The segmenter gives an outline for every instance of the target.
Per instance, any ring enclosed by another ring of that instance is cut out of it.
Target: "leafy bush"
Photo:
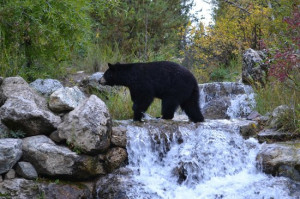
[[[87,2],[83,0],[74,1],[70,0],[58,1],[53,0],[43,1],[21,0],[0,1],[0,49],[1,53],[0,58],[1,69],[0,72],[2,76],[6,76],[21,75],[30,79],[61,75],[61,68],[65,62],[70,61],[72,53],[80,56],[84,56],[86,44],[89,42],[90,26],[90,22],[87,11],[89,7]]]

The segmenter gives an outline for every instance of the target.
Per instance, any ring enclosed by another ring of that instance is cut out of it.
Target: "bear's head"
[[[122,76],[122,74],[121,74],[123,70],[121,69],[123,68],[120,63],[112,64],[108,63],[108,67],[109,67],[105,72],[104,74],[99,81],[100,84],[103,85],[110,85],[108,86],[120,85],[120,79]]]

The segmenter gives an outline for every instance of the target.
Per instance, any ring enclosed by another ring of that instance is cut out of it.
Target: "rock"
[[[59,89],[59,88],[63,88],[63,86],[58,80],[52,79],[38,79],[31,83],[30,82],[30,86],[43,95],[48,97],[49,96],[55,91]]]
[[[99,161],[97,157],[93,157],[85,155],[79,155],[72,151],[66,147],[56,145],[52,140],[47,137],[43,135],[34,136],[23,139],[23,160],[31,163],[35,168],[39,174],[56,178],[64,178],[76,180],[82,180],[91,178],[105,173],[102,165]]]
[[[138,195],[134,196],[128,197],[126,193],[128,189],[129,190],[138,185],[131,178],[132,173],[129,169],[125,168],[121,168],[119,169],[118,169],[112,173],[102,177],[98,180],[96,184],[97,190],[97,198],[102,199],[121,199],[138,198]],[[146,197],[144,198],[154,198],[150,196]],[[146,192],[145,195],[143,196],[146,196]]]
[[[9,133],[9,130],[2,122],[0,118],[0,139],[5,138],[7,137]]]
[[[115,169],[120,167],[123,162],[128,158],[128,154],[127,154],[126,150],[120,147],[117,147],[109,149],[107,153],[106,152],[105,161],[106,168],[109,172],[110,171],[116,170]]]
[[[119,126],[117,127],[113,127],[112,129],[112,133],[111,142],[113,145],[125,148],[127,143],[126,135],[126,131],[127,131],[126,127]]]
[[[252,111],[255,106],[255,102],[254,93],[253,89],[249,86],[245,85],[241,83],[229,82],[217,82],[213,83],[199,84],[200,97],[199,101],[202,111],[204,115],[205,119],[218,119],[239,118],[248,116]]]
[[[15,178],[16,174],[14,169],[10,169],[5,175],[5,179],[11,179]]]
[[[255,120],[261,117],[261,115],[256,111],[254,111],[250,113],[247,117],[248,120]]]
[[[3,79],[4,78],[0,77],[0,107],[4,104],[7,99],[7,98],[3,92],[3,90],[1,86],[2,82],[3,84]]]
[[[66,139],[67,143],[81,150],[81,152],[89,154],[94,154],[105,151],[110,145],[111,133],[111,119],[107,108],[103,101],[94,95],[92,95],[72,111],[65,115],[64,120],[58,127],[58,134],[61,139]]]
[[[253,84],[257,86],[264,86],[266,82],[268,68],[266,64],[264,64],[264,60],[266,57],[265,53],[261,51],[256,51],[250,48],[251,49],[246,50],[244,54],[243,55],[242,77],[243,84],[244,83],[249,84]]]
[[[6,198],[20,199],[37,198],[45,198],[50,199],[54,198],[59,199],[75,199],[82,198],[80,199],[86,198],[88,199],[93,198],[91,191],[83,184],[79,183],[75,184],[69,184],[63,183],[65,184],[57,183],[41,182],[30,180],[23,179],[19,178],[14,178],[16,179],[6,180],[0,183],[0,195]]]
[[[58,134],[58,131],[55,131],[51,133],[49,137],[51,140],[57,143],[60,143],[66,140],[60,138]]]
[[[85,95],[83,94],[77,86],[76,86],[72,88],[67,87],[65,88],[61,88],[57,90],[50,95],[49,103],[49,107],[52,111],[59,112],[70,111],[72,110],[79,105],[82,101],[86,99]]]
[[[38,175],[35,169],[31,163],[27,162],[18,162],[17,164],[16,171],[18,175],[26,179],[33,180],[37,178],[38,176]]]
[[[291,109],[289,106],[285,105],[281,105],[281,106],[276,107],[271,114],[270,119],[269,117],[268,124],[270,128],[273,128],[278,129],[282,127],[283,123],[282,125],[281,117],[285,115],[286,114],[288,114]]]
[[[266,142],[269,143],[281,141],[296,140],[294,139],[300,138],[300,135],[296,133],[292,133],[288,132],[278,131],[274,129],[264,129],[258,133],[257,137],[260,143]]]
[[[55,130],[58,125],[61,121],[60,117],[57,116],[48,110],[46,100],[42,97],[35,93],[33,89],[20,77],[11,77],[5,79],[2,86],[4,95],[8,98],[5,103],[0,109],[0,113],[2,121],[7,127],[13,130],[21,130],[29,136],[40,134],[48,134]]]
[[[88,76],[84,78],[81,80],[79,85],[84,88],[87,93],[91,92],[88,90],[97,90],[99,92],[110,92],[114,89],[112,87],[108,86],[104,86],[100,84],[99,83],[100,78],[102,77],[104,73],[100,72],[96,72],[90,76]]]
[[[286,142],[270,144],[264,144],[261,149],[257,157],[258,160],[261,161],[263,171],[267,173],[267,174],[271,174],[275,176],[283,176],[288,177],[294,180],[300,181],[300,141],[297,141],[293,142]]]
[[[256,135],[258,131],[258,123],[254,121],[245,121],[245,123],[241,123],[240,126],[240,133],[245,139],[249,139],[247,138],[252,137]]]
[[[21,157],[22,155],[22,140],[20,139],[12,139],[8,138],[6,139],[0,139],[0,174],[2,174],[8,172],[16,163]]]
[[[205,118],[214,119],[221,119],[221,118],[225,119],[229,119],[231,117],[227,114],[227,110],[228,108],[231,104],[230,99],[227,97],[225,97],[221,99],[212,100],[206,104],[202,110]]]

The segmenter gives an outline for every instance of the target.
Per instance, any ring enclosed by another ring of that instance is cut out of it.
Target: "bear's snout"
[[[105,85],[106,83],[106,81],[104,77],[101,77],[99,81],[99,82],[101,85]]]

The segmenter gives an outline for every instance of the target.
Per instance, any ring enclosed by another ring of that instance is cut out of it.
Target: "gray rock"
[[[52,111],[59,112],[70,111],[72,110],[79,105],[82,101],[86,99],[85,95],[83,94],[77,86],[76,86],[72,88],[67,87],[58,89],[50,95],[49,103],[49,107]]]
[[[48,134],[55,130],[58,125],[61,121],[60,117],[53,114],[47,107],[47,103],[45,99],[37,94],[27,83],[27,82],[20,77],[11,77],[5,79],[2,86],[4,95],[8,98],[5,103],[0,109],[0,113],[2,121],[5,125],[11,129],[16,130],[20,130],[24,132],[29,136],[40,134]]]
[[[300,138],[300,135],[296,133],[292,133],[288,132],[278,131],[275,129],[265,129],[261,131],[260,131],[257,136],[258,139],[260,143],[265,142],[270,143],[274,142],[283,141],[293,140],[299,138]]]
[[[113,127],[112,129],[112,133],[111,142],[113,145],[125,148],[127,143],[126,135],[126,131],[127,131],[126,127],[119,126],[117,127]]]
[[[264,60],[266,57],[265,53],[261,51],[256,51],[250,48],[251,49],[246,50],[244,54],[243,55],[242,77],[242,81],[245,83],[249,84],[253,84],[257,86],[262,85],[260,86],[265,86],[267,76],[267,72],[268,68],[266,64],[264,64]]]
[[[21,176],[26,179],[32,180],[37,178],[38,176],[38,175],[35,169],[31,163],[27,162],[18,162],[17,164],[16,171],[19,176]]]
[[[0,117],[0,140],[2,138],[6,138],[7,137],[9,133],[9,130],[2,122]]]
[[[217,82],[213,83],[199,84],[200,97],[199,101],[203,114],[206,119],[219,119],[238,118],[245,117],[250,114],[255,106],[255,102],[254,93],[253,89],[249,86],[245,85],[241,83],[229,82]]]
[[[109,149],[107,153],[106,152],[105,161],[106,168],[109,172],[110,171],[116,170],[115,169],[120,167],[123,162],[127,159],[128,155],[125,149],[120,147],[117,147]]]
[[[299,140],[294,142],[286,142],[270,144],[264,144],[261,149],[257,157],[258,160],[261,161],[263,171],[269,174],[271,174],[275,176],[283,176],[288,177],[294,180],[300,181],[300,144]]]
[[[52,132],[49,136],[49,138],[53,141],[57,143],[61,143],[61,142],[65,141],[65,139],[61,139],[59,136],[58,131],[56,131]]]
[[[23,199],[33,198],[34,199],[41,198],[54,199],[52,198],[60,199],[64,199],[93,198],[92,193],[85,185],[81,183],[71,184],[64,183],[60,183],[40,182],[32,180],[28,180],[20,178],[14,178],[16,179],[6,180],[0,183],[0,195],[5,196],[2,198]]]
[[[8,172],[16,163],[21,157],[22,155],[22,140],[20,139],[12,139],[8,138],[6,139],[0,139],[0,174],[2,174]]]
[[[281,121],[281,117],[285,115],[286,114],[288,114],[291,109],[289,106],[285,105],[281,105],[281,106],[276,107],[271,114],[271,115],[268,121],[269,127],[272,128],[279,129],[283,125]]]
[[[88,179],[105,173],[102,165],[99,161],[97,157],[93,157],[85,155],[79,155],[72,151],[66,147],[56,145],[52,140],[45,136],[41,135],[37,136],[34,136],[23,139],[23,160],[31,163],[35,168],[40,175],[49,176],[57,178],[77,179],[78,180]]]
[[[251,137],[255,136],[258,132],[258,123],[254,121],[245,121],[243,124],[241,121],[240,128],[240,133],[245,139],[249,139],[247,138]]]
[[[60,88],[63,88],[63,86],[58,80],[52,79],[38,79],[31,83],[30,82],[30,86],[40,93],[45,96],[50,96],[52,93]]]
[[[14,169],[10,169],[5,175],[5,181],[7,179],[11,179],[15,178],[16,174],[15,170]]]
[[[84,153],[93,154],[104,151],[110,146],[111,132],[111,119],[107,108],[103,101],[94,95],[92,95],[72,111],[65,115],[64,120],[58,127],[58,134],[61,139],[66,139],[68,143],[77,148]]]

